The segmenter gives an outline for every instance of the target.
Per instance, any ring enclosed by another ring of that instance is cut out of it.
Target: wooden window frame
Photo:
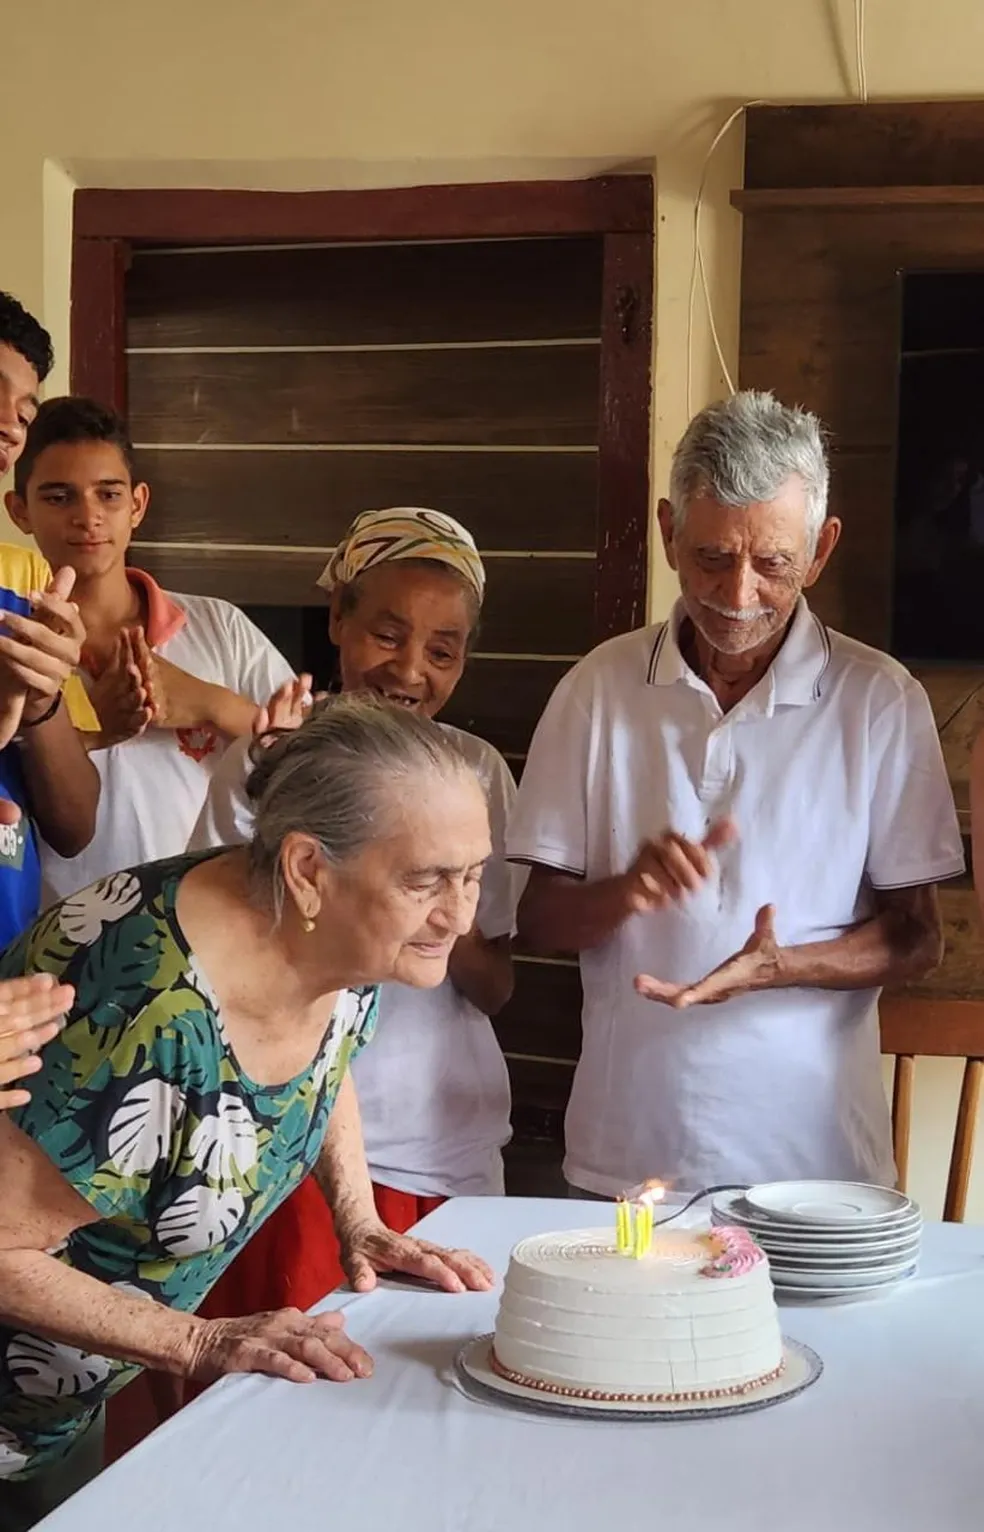
[[[125,274],[132,249],[163,245],[227,245],[327,241],[420,241],[598,235],[603,242],[598,458],[599,492],[594,633],[598,641],[645,623],[650,509],[650,420],[654,244],[654,184],[649,176],[617,176],[570,182],[525,182],[352,191],[285,193],[253,191],[79,189],[74,198],[71,298],[71,388],[126,411],[126,353]]]

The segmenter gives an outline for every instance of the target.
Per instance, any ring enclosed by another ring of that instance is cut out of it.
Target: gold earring
[[[302,929],[307,934],[314,932],[316,925],[315,920],[310,917],[304,917],[302,924]]]

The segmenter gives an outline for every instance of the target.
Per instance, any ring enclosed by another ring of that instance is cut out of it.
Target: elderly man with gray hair
[[[896,660],[823,626],[802,595],[817,580],[838,542],[841,524],[827,513],[828,468],[818,420],[763,393],[745,392],[698,414],[674,455],[669,495],[657,512],[666,554],[679,579],[681,596],[667,622],[608,641],[586,657],[561,681],[536,731],[509,834],[508,855],[533,869],[519,915],[520,932],[537,951],[578,953],[583,984],[583,1043],[566,1122],[566,1178],[578,1190],[609,1197],[653,1175],[684,1189],[802,1177],[829,1177],[889,1184],[895,1180],[888,1113],[881,1082],[877,1006],[880,988],[920,977],[938,963],[943,945],[935,884],[963,871],[962,843],[933,718],[923,689]]]

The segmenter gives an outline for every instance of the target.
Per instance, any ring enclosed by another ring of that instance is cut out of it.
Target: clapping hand
[[[0,981],[0,1109],[11,1109],[25,1105],[31,1100],[27,1089],[4,1089],[7,1085],[37,1072],[42,1067],[38,1051],[58,1034],[62,1017],[73,1004],[74,991],[70,986],[58,984],[52,975],[42,973],[22,978]],[[22,816],[17,805],[0,799],[0,825],[15,826]]]
[[[89,695],[101,727],[100,744],[105,747],[125,742],[142,734],[153,720],[154,712],[149,685],[136,655],[133,640],[129,631],[125,630],[119,634],[110,661],[93,681]]]
[[[768,904],[757,912],[754,931],[741,950],[693,985],[670,984],[649,975],[639,975],[634,982],[638,993],[646,998],[680,1009],[701,1005],[720,1003],[741,994],[776,986],[780,971],[780,952],[774,929],[775,909]]]
[[[281,731],[297,730],[309,715],[314,704],[322,698],[324,694],[312,697],[313,676],[303,672],[296,678],[284,683],[275,691],[267,704],[259,708],[253,728],[254,737],[259,738]]]
[[[736,828],[730,820],[724,819],[712,824],[704,840],[698,844],[673,831],[668,831],[655,840],[645,842],[624,877],[626,906],[629,913],[646,913],[683,900],[712,875],[715,851],[737,838]]]
[[[30,1101],[30,1093],[24,1089],[9,1090],[2,1087],[37,1072],[42,1067],[38,1051],[58,1034],[61,1018],[73,1004],[74,992],[70,986],[59,985],[50,974],[37,974],[32,976],[0,981],[0,1109],[23,1106]],[[9,804],[3,811],[4,823],[14,822],[7,811]]]
[[[212,723],[213,688],[211,684],[183,670],[152,650],[141,627],[129,629],[126,635],[134,663],[138,669],[152,713],[152,723],[155,728],[174,730],[199,728]]]
[[[75,571],[67,566],[56,573],[46,591],[32,595],[32,616],[3,612],[0,633],[0,749],[10,743],[22,722],[35,722],[42,718],[80,663],[85,631],[78,609],[70,600],[75,581]]]

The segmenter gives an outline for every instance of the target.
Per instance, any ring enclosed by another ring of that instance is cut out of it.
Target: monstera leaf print
[[[110,1283],[114,1289],[130,1297],[151,1302],[155,1301],[153,1295],[142,1288],[128,1281],[122,1280]]]
[[[7,1344],[5,1355],[6,1369],[21,1394],[45,1398],[57,1398],[82,1395],[104,1383],[112,1371],[112,1365],[106,1358],[27,1333],[18,1333]]]
[[[330,1098],[333,1099],[339,1088],[353,1052],[353,1040],[351,1036],[334,1037],[329,1040],[314,1070],[312,1078],[313,1089],[317,1093],[326,1088]]]
[[[256,1102],[261,1115],[263,1181],[268,1186],[278,1187],[293,1181],[292,1173],[298,1165],[310,1170],[323,1141],[327,1120],[327,1112],[312,1112],[313,1096],[309,1088],[301,1092],[281,1095],[271,1092]],[[308,1145],[313,1130],[317,1137],[317,1147],[309,1158]],[[318,1120],[312,1123],[312,1115]]]
[[[247,1175],[257,1162],[258,1150],[256,1126],[247,1108],[239,1096],[222,1090],[217,1097],[215,1113],[203,1117],[189,1138],[188,1152],[197,1170],[210,1182],[224,1182]]]
[[[140,905],[142,900],[142,889],[138,879],[133,873],[117,873],[111,877],[103,879],[63,902],[58,911],[58,921],[63,934],[76,945],[90,945],[100,937],[104,926],[120,920]]]
[[[314,1090],[319,1092],[326,1083],[331,1097],[336,1093],[352,1055],[360,1049],[372,1034],[378,1005],[378,991],[374,989],[344,990],[338,997],[329,1028],[323,1042],[321,1052],[313,1071]]]
[[[28,1456],[16,1435],[5,1427],[0,1426],[0,1480],[20,1471],[27,1464]]]
[[[154,1233],[160,1245],[173,1257],[180,1259],[199,1254],[224,1243],[241,1223],[246,1211],[244,1196],[235,1187],[219,1191],[207,1186],[196,1186],[184,1192],[161,1212],[154,1226]]]
[[[36,1138],[53,1132],[57,1141],[49,1148],[46,1136],[46,1150],[63,1170],[85,1163],[92,1152],[82,1127],[76,1120],[71,1107],[77,1088],[76,1073],[76,1054],[66,1045],[64,1033],[47,1045],[42,1054],[43,1069],[31,1080],[31,1098],[28,1104],[11,1117],[29,1137]]]
[[[77,993],[72,1017],[86,1018],[90,1035],[97,1029],[122,1029],[132,1022],[148,998],[148,992],[156,992],[159,983],[158,974],[164,942],[161,929],[150,914],[141,910],[106,926],[97,942],[85,949],[72,977]],[[94,1039],[95,1047],[113,1046],[115,1039],[111,1036],[107,1043]]]
[[[218,1011],[218,1002],[216,994],[207,976],[200,966],[196,956],[191,954],[184,978],[186,985],[203,998],[213,1010]]]
[[[69,981],[72,961],[79,949],[64,934],[59,923],[60,907],[56,906],[43,916],[16,941],[5,949],[0,957],[0,977],[14,977],[27,973],[41,971],[49,972]]]
[[[189,1099],[215,1089],[220,1082],[222,1052],[218,1029],[212,1011],[195,992],[185,987],[182,975],[174,989],[154,998],[153,1070],[181,1086]],[[136,1050],[131,1050],[128,1035],[121,1037],[113,1059],[128,1060],[131,1053],[136,1061]],[[143,1029],[133,1028],[135,1035]]]
[[[150,1174],[160,1161],[167,1158],[173,1134],[178,1128],[185,1109],[184,1097],[179,1088],[159,1078],[149,1077],[132,1086],[126,1093],[110,1119],[107,1135],[107,1153],[114,1169],[124,1178]]]

